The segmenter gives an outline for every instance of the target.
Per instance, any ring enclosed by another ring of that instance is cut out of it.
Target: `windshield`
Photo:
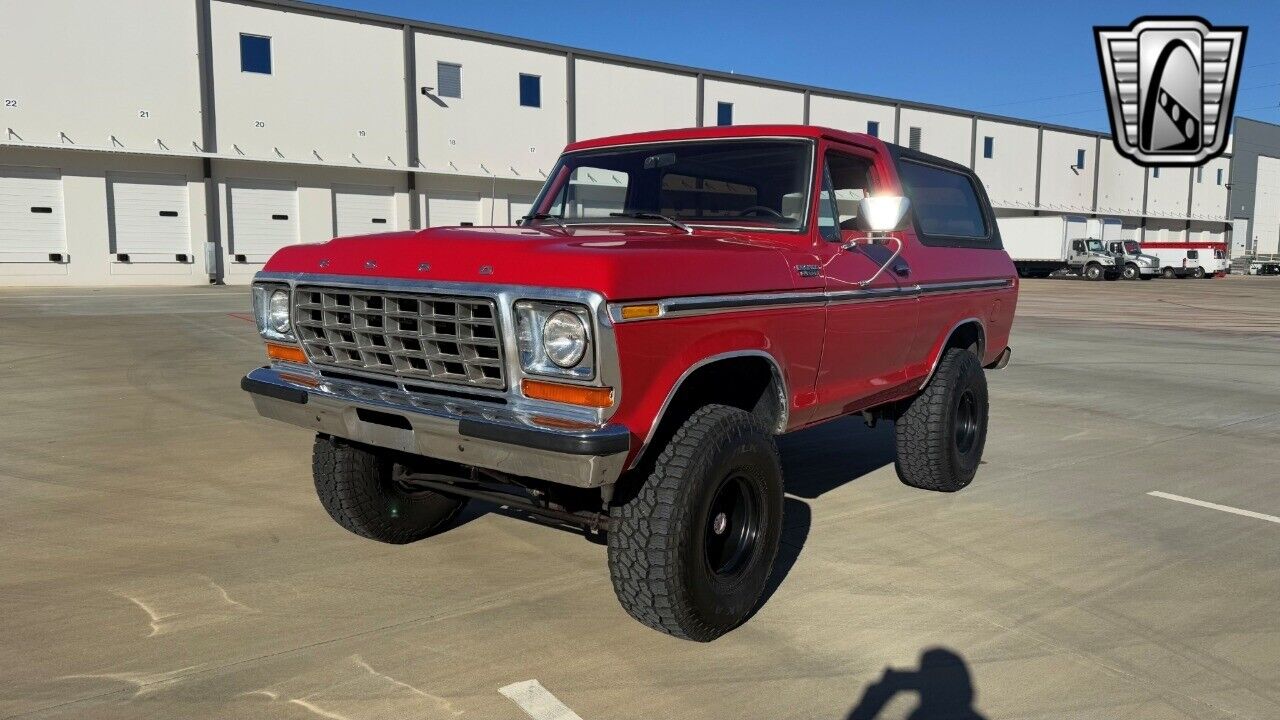
[[[745,226],[755,229],[801,230],[805,227],[811,174],[812,143],[802,140],[751,139],[658,143],[579,152],[564,155],[557,164],[535,206],[533,223],[553,218],[566,224],[636,223],[657,224],[667,222],[653,214],[692,225]]]
[[[1103,244],[1100,240],[1094,239],[1088,239],[1086,242],[1088,251],[1093,252],[1104,252]]]
[[[1135,241],[1126,241],[1123,243],[1124,251],[1127,254],[1135,255],[1140,254],[1141,249],[1139,244]]]

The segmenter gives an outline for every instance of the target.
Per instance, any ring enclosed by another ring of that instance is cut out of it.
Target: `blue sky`
[[[1250,29],[1236,108],[1237,114],[1280,124],[1280,2],[1035,2],[896,2],[860,3],[825,0],[798,1],[650,0],[644,3],[574,0],[541,3],[500,0],[469,2],[462,0],[323,0],[327,4],[476,29],[619,54],[1026,118],[1050,123],[1109,131],[1092,33],[1093,24],[1125,25],[1141,14],[1196,14],[1218,25],[1247,25]]]

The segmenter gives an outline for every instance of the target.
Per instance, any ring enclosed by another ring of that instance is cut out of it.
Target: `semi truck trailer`
[[[1124,257],[1107,251],[1101,238],[1090,236],[1088,218],[1074,216],[1001,217],[997,220],[1005,248],[1021,277],[1045,277],[1063,270],[1090,280],[1114,280],[1121,277],[1125,264]]]

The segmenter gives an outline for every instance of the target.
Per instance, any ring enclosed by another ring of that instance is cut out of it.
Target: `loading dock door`
[[[508,207],[509,211],[508,224],[514,226],[525,216],[531,211],[534,200],[534,197],[508,197]]]
[[[436,190],[428,192],[427,201],[427,227],[442,227],[481,224],[481,201],[479,193]]]
[[[0,166],[0,261],[17,262],[63,262],[67,261],[63,203],[61,170],[48,168],[29,168]]]
[[[1089,237],[1088,226],[1088,222],[1084,217],[1069,216],[1064,218],[1065,224],[1066,240],[1085,239]]]
[[[289,182],[257,180],[230,180],[228,184],[228,208],[230,231],[230,253],[234,261],[248,263],[264,263],[278,248],[299,242],[297,186]]]
[[[391,231],[397,229],[395,207],[395,195],[393,187],[355,186],[335,186],[333,191],[335,232],[336,236],[363,235]]]
[[[109,220],[113,251],[118,261],[141,262],[192,262],[188,185],[184,175],[107,173]]]

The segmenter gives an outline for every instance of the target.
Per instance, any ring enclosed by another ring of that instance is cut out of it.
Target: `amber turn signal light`
[[[627,320],[658,317],[661,313],[661,309],[659,305],[655,304],[647,304],[645,305],[637,305],[623,306],[621,310],[621,319]]]
[[[272,360],[290,362],[302,364],[307,363],[306,355],[300,347],[273,343],[266,343],[267,355]]]
[[[521,386],[523,393],[527,398],[545,400],[588,407],[602,408],[611,406],[613,402],[613,389],[608,387],[587,387],[555,383],[528,379],[523,379]]]

